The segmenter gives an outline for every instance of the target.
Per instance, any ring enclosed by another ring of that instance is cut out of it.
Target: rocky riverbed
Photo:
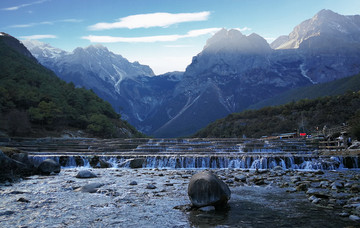
[[[92,178],[77,178],[80,168],[64,169],[57,175],[41,176],[31,176],[15,183],[4,183],[0,185],[0,227],[209,227],[360,227],[360,171],[356,170],[326,171],[303,171],[285,170],[278,167],[271,170],[250,170],[218,169],[212,171],[230,186],[231,198],[228,203],[228,207],[220,211],[215,211],[211,208],[205,208],[198,210],[191,210],[187,190],[189,180],[198,170],[121,169],[88,169],[97,176]]]

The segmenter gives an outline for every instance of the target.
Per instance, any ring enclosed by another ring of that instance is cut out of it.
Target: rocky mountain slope
[[[355,92],[360,90],[360,74],[352,76],[343,78],[325,83],[317,84],[298,88],[290,90],[275,96],[268,99],[263,100],[255,104],[248,107],[247,109],[258,109],[269,106],[281,105],[296,101],[303,99],[314,99],[327,96],[332,96],[345,94],[345,93],[350,91]]]
[[[119,111],[119,103],[118,99],[121,95],[120,89],[122,81],[128,78],[132,79],[138,76],[144,75],[149,76],[154,76],[154,74],[150,67],[142,65],[137,62],[131,63],[120,55],[117,55],[111,52],[105,47],[101,45],[94,45],[84,48],[77,48],[72,52],[67,52],[38,41],[28,40],[24,40],[24,44],[38,60],[42,64],[53,71],[62,79],[68,82],[73,82],[76,86],[91,89],[102,98],[110,102],[117,111]]]
[[[101,46],[91,46],[84,49],[80,48],[60,58],[39,58],[42,56],[29,47],[31,52],[43,63],[68,81],[74,81],[77,85],[91,88],[102,97],[106,99],[132,124],[145,133],[159,137],[173,137],[189,135],[213,121],[233,112],[239,112],[260,101],[274,96],[290,89],[329,81],[353,75],[360,71],[360,27],[359,16],[343,16],[328,10],[322,10],[312,18],[295,27],[293,32],[276,40],[270,45],[260,36],[255,33],[247,36],[234,29],[229,30],[223,29],[208,40],[202,52],[195,56],[184,73],[171,73],[154,77],[152,71],[148,68],[135,63],[131,64],[116,64],[125,62]],[[46,61],[54,62],[46,65]]]
[[[9,136],[41,137],[48,136],[57,136],[61,135],[63,131],[76,131],[81,130],[93,136],[104,137],[131,137],[142,135],[127,123],[120,120],[120,116],[113,109],[109,103],[102,100],[94,93],[85,89],[75,88],[73,84],[67,83],[57,77],[53,72],[39,64],[37,61],[20,41],[9,35],[4,33],[0,33],[0,135]]]

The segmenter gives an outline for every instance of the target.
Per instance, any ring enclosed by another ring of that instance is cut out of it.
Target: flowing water
[[[340,155],[326,156],[320,154],[316,145],[303,140],[277,140],[271,141],[244,139],[122,139],[110,140],[84,139],[40,139],[5,142],[5,146],[14,146],[28,152],[30,158],[36,165],[49,157],[61,163],[62,169],[61,174],[48,176],[32,176],[14,184],[7,183],[0,185],[0,227],[352,227],[360,227],[359,223],[350,219],[351,213],[359,213],[355,209],[360,200],[357,194],[349,191],[360,184],[359,156],[344,156]],[[187,194],[187,186],[192,175],[204,169],[210,169],[228,184],[232,193],[228,208],[218,211],[181,210],[175,208],[187,208],[190,203]],[[329,197],[324,205],[311,203],[303,190],[295,190],[299,186],[320,189],[322,181],[330,183],[340,182],[342,186],[340,189],[328,187]],[[92,179],[79,179],[74,176],[82,169],[89,169],[99,177]],[[88,183],[98,184],[99,188],[93,193],[76,191]],[[142,164],[140,169],[129,169],[132,159],[140,159]],[[100,160],[109,164],[113,168],[105,169],[93,169],[100,166]],[[271,170],[280,167],[283,171],[275,172]],[[247,181],[238,181],[242,175]],[[324,170],[315,175],[314,170]],[[302,181],[293,181],[294,176]],[[130,185],[131,181],[136,181],[136,185]],[[148,188],[149,183],[154,187]],[[338,215],[342,213],[344,217]]]
[[[288,193],[286,188],[280,188],[270,185],[260,187],[256,186],[232,184],[230,188],[232,193],[228,208],[218,211],[203,212],[197,211],[181,211],[173,207],[190,204],[187,194],[187,186],[190,178],[197,170],[111,169],[100,169],[90,170],[99,176],[93,179],[79,179],[74,177],[80,169],[72,168],[61,171],[60,175],[48,176],[34,176],[10,186],[0,186],[0,227],[7,227],[164,227],[337,227],[356,226],[360,224],[338,215],[339,211],[318,207],[310,203],[303,192]],[[99,183],[103,185],[94,193],[73,191],[78,187],[89,183]],[[243,174],[241,170],[217,170],[217,174],[222,177]],[[147,188],[147,184],[152,184],[157,188],[151,189]],[[138,185],[128,185],[132,181],[136,181]]]

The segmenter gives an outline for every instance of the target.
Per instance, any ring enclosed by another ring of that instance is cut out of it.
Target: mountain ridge
[[[265,39],[256,34],[244,35],[238,30],[234,29],[229,30],[223,29],[209,39],[201,52],[193,58],[191,63],[183,73],[172,73],[156,76],[143,74],[131,77],[121,77],[112,78],[103,76],[90,65],[81,62],[92,58],[84,55],[81,60],[73,59],[72,64],[68,66],[67,81],[82,78],[80,85],[92,80],[94,87],[88,86],[103,98],[109,101],[121,115],[141,131],[156,137],[175,137],[189,135],[213,121],[233,112],[239,112],[254,104],[294,88],[330,81],[356,74],[360,71],[360,52],[357,48],[360,44],[356,35],[360,33],[360,27],[347,25],[350,17],[356,26],[358,16],[343,16],[329,11],[321,11],[312,18],[295,27],[291,37],[296,38],[299,45],[286,49],[277,48],[273,50]],[[340,30],[332,29],[330,33],[317,34],[323,24],[327,25],[332,23],[318,23],[319,18],[324,21],[327,16],[330,21],[346,22],[340,26]],[[121,72],[121,67],[115,68],[109,63],[109,69],[101,69],[102,72],[108,71]],[[286,41],[283,36],[282,41],[278,39],[273,46],[280,46]],[[309,29],[299,36],[299,28]],[[349,33],[343,33],[343,27],[348,29]],[[306,23],[314,26],[302,26]]]

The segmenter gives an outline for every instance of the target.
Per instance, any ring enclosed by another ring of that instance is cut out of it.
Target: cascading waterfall
[[[191,169],[213,169],[222,168],[245,169],[271,169],[277,166],[287,169],[293,169],[312,170],[321,169],[325,170],[348,169],[359,169],[360,160],[360,156],[321,156],[319,152],[318,144],[307,140],[299,139],[282,139],[272,140],[250,139],[205,139],[117,139],[111,140],[79,139],[80,140],[72,139],[67,141],[64,139],[48,139],[45,141],[26,141],[20,142],[12,141],[16,147],[19,142],[21,147],[28,144],[29,156],[37,166],[46,158],[51,158],[59,162],[62,167],[107,167],[122,168],[130,167],[130,159],[141,158],[143,168]]]
[[[252,155],[230,156],[199,156],[161,155],[151,156],[153,155],[147,155],[145,156],[136,156],[136,158],[144,158],[143,168],[157,168],[180,169],[209,169],[221,168],[248,169],[271,169],[277,166],[287,169],[314,170],[332,170],[348,168],[353,169],[358,169],[359,157],[348,157],[344,158],[340,156],[324,157],[297,156],[291,155],[280,156],[268,155]],[[128,161],[135,157],[129,156],[73,156],[28,156],[37,166],[44,160],[48,158],[52,159],[58,162],[64,167],[96,167],[98,164],[99,159],[108,163],[115,168],[128,167]]]

